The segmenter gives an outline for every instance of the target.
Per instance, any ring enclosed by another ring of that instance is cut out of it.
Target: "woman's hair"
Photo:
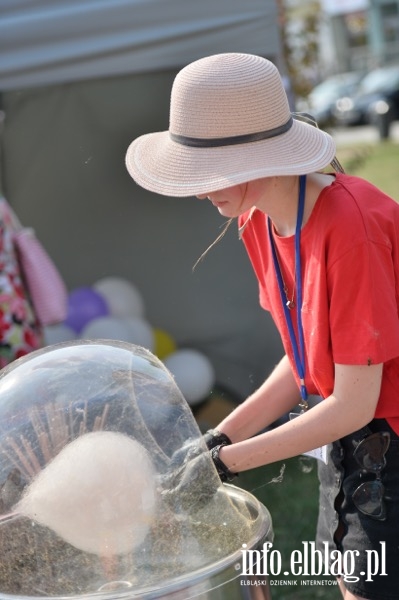
[[[193,266],[192,270],[194,271],[198,265],[205,257],[210,250],[223,238],[234,219],[230,218],[224,225],[223,229],[221,232],[217,237],[204,251],[197,260]]]
[[[295,119],[303,121],[317,128],[319,128],[317,121],[311,114],[303,112],[293,112],[292,114]],[[344,173],[345,172],[341,164],[335,155],[330,164],[336,172]]]

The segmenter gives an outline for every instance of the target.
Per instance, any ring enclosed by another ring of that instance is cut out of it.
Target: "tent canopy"
[[[278,43],[274,1],[256,0],[56,0],[0,0],[0,89],[5,90],[84,79],[167,69],[179,67],[204,55],[233,50],[275,56]]]

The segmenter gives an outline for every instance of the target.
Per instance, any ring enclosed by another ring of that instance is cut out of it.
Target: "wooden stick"
[[[23,466],[20,461],[3,446],[1,448],[2,453],[7,457],[7,458],[15,468],[19,469],[21,473],[25,478],[28,482],[31,478],[32,477],[30,475]]]
[[[35,470],[29,462],[21,451],[18,445],[12,437],[6,439],[6,441],[10,446],[17,456],[21,464],[25,470],[28,474],[28,479],[34,478],[35,474]]]
[[[28,457],[33,468],[36,474],[40,472],[42,468],[38,459],[30,443],[24,436],[20,436],[21,441],[26,451],[27,457]]]

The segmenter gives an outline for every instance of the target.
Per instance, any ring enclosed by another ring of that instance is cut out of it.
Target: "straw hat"
[[[263,177],[306,174],[326,167],[334,158],[335,146],[331,136],[313,126],[292,118],[282,80],[276,67],[269,61],[258,56],[238,53],[225,53],[202,58],[183,68],[175,78],[171,94],[169,131],[151,133],[135,139],[128,149],[126,159],[127,169],[137,183],[148,190],[164,195],[182,197],[206,193]]]

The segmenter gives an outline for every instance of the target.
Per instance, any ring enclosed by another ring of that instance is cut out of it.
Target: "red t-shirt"
[[[353,176],[337,174],[334,182],[322,191],[308,220],[301,230],[301,249],[303,300],[302,313],[306,359],[306,373],[305,382],[309,393],[326,397],[332,393],[334,385],[334,364],[361,365],[384,363],[382,386],[375,418],[387,418],[392,428],[399,433],[399,205],[368,182]],[[267,228],[267,215],[256,209],[244,230],[242,237],[259,283],[261,306],[270,312],[281,335],[284,347],[296,376],[296,368],[274,268]],[[293,292],[295,263],[294,236],[280,238],[274,230],[274,237],[284,281],[287,286],[289,299]],[[239,217],[239,227],[247,221],[247,213]],[[296,311],[292,309],[291,314],[296,330]]]

